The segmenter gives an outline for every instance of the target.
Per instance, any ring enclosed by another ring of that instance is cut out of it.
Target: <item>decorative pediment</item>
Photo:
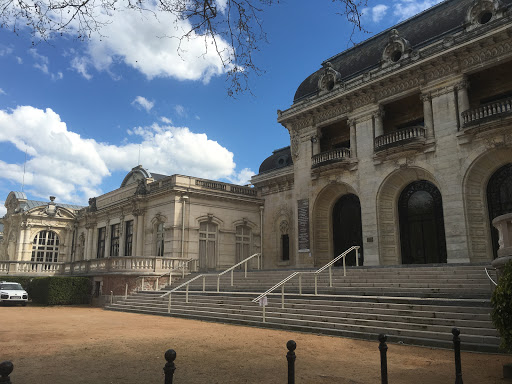
[[[411,47],[409,42],[405,38],[401,37],[396,29],[390,31],[388,38],[388,42],[383,52],[382,57],[382,61],[383,67],[397,63],[405,58],[409,55],[411,51]]]
[[[325,62],[323,72],[319,79],[318,85],[318,89],[322,92],[327,92],[333,90],[336,85],[342,85],[341,78],[341,74],[333,68],[331,62]]]
[[[477,0],[469,7],[468,12],[466,16],[467,30],[471,30],[479,27],[495,19],[503,16],[503,4],[498,0]]]

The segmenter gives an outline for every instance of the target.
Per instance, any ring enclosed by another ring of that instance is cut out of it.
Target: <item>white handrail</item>
[[[182,278],[186,277],[185,276],[185,264],[189,270],[192,271],[189,266],[191,262],[195,262],[198,260],[194,259],[190,258],[191,259],[173,259],[173,261],[176,261],[181,262],[181,266]],[[163,277],[164,276],[169,275],[169,285],[171,285],[172,281],[171,282],[173,269],[171,268],[169,271],[162,274],[156,277],[156,279],[155,283],[156,289],[154,290],[158,291],[159,287],[159,278]],[[144,277],[147,275],[141,275],[136,278],[136,282],[138,279],[142,279],[141,287],[141,291],[144,291]],[[180,268],[181,267],[176,268],[179,270]]]
[[[171,290],[161,295],[160,298],[163,298],[168,295],[169,296],[168,307],[168,313],[170,313],[171,303],[171,294],[186,286],[186,303],[189,303],[188,299],[189,285],[194,281],[202,277],[203,279],[203,292],[205,292],[205,280],[206,276],[213,276],[206,274],[201,274],[185,282]],[[257,253],[252,255],[231,267],[224,271],[216,275],[217,277],[217,293],[220,289],[220,276],[221,276],[230,271],[231,271],[231,286],[233,286],[233,270],[237,267],[244,263],[245,263],[245,279],[247,276],[247,264],[253,257],[258,257],[258,269],[261,269],[261,263],[260,261],[261,253]]]
[[[226,273],[231,271],[231,286],[235,285],[234,284],[233,279],[234,281],[234,269],[241,265],[242,264],[244,264],[245,274],[244,272],[244,277],[247,278],[247,267],[248,263],[252,258],[257,257],[258,261],[258,265],[257,269],[260,270],[261,268],[261,264],[260,260],[261,256],[261,253],[256,253],[241,261],[233,266],[222,272],[217,275],[217,292],[220,292],[220,277]]]
[[[498,285],[491,277],[488,272],[487,268],[485,268],[485,273],[486,271],[487,276],[492,283],[496,286]]]
[[[352,246],[344,252],[319,269],[315,271],[301,272],[294,272],[259,296],[252,300],[253,303],[257,303],[262,299],[279,287],[281,287],[281,308],[284,309],[284,289],[286,282],[287,282],[296,276],[299,276],[299,295],[302,295],[302,274],[315,274],[315,295],[318,295],[318,277],[319,273],[323,272],[327,268],[329,268],[330,287],[332,287],[332,265],[340,259],[343,258],[344,276],[346,276],[346,271],[345,258],[347,254],[353,250],[355,250],[356,254],[356,266],[359,266],[358,257],[358,251],[361,246]],[[266,306],[262,305],[263,309],[263,322],[265,322],[265,307]]]

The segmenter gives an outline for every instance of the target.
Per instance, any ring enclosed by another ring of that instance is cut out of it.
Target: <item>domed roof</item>
[[[326,68],[330,67],[338,73],[339,80],[346,81],[380,65],[383,53],[388,43],[390,34],[393,30],[397,31],[399,36],[407,41],[412,49],[418,49],[425,45],[441,39],[445,36],[464,29],[469,8],[475,4],[475,0],[453,0],[443,2],[403,22],[398,24],[347,50],[328,59],[322,64],[324,68],[318,70],[304,80],[297,89],[294,98],[294,103],[306,97],[316,94],[319,90],[319,81]],[[511,4],[512,0],[502,0],[502,4]]]
[[[261,164],[259,170],[259,174],[271,171],[288,166],[294,164],[292,159],[290,146],[275,150],[274,150],[272,155],[265,159]]]

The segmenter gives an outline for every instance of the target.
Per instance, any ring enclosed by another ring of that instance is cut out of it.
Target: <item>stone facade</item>
[[[442,208],[438,218],[436,241],[446,243],[438,247],[447,257],[438,261],[451,263],[488,262],[494,258],[488,195],[489,181],[498,170],[506,174],[512,163],[512,21],[509,2],[452,0],[443,3],[324,62],[323,67],[305,80],[298,89],[292,107],[278,113],[278,120],[289,132],[293,164],[286,167],[266,167],[251,180],[265,200],[264,228],[276,228],[284,216],[290,224],[290,254],[285,264],[297,266],[321,266],[337,255],[336,238],[351,230],[352,223],[346,222],[335,228],[334,208],[343,196],[355,195],[360,204],[360,244],[363,248],[365,265],[393,265],[412,262],[404,257],[404,251],[416,251],[417,244],[407,245],[414,236],[405,236],[400,223],[411,219],[401,215],[400,201],[407,188],[433,189],[431,194]],[[309,218],[303,220],[309,227],[310,249],[299,250],[298,201],[309,201]],[[284,262],[276,243],[275,232],[265,237],[264,248],[266,267],[277,267]],[[512,179],[509,174],[500,184],[506,201],[501,206],[510,208]]]

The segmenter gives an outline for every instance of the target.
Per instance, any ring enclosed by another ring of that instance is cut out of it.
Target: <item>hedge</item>
[[[491,300],[492,307],[491,316],[494,325],[500,334],[501,338],[501,348],[508,352],[512,352],[512,261],[509,261],[505,266],[499,279],[499,282],[493,293]]]
[[[90,303],[91,295],[91,282],[89,278],[83,277],[62,277],[58,276],[46,277],[37,277],[33,278],[27,277],[1,276],[0,281],[19,282],[28,293],[33,303],[45,305],[62,305],[85,304]]]

